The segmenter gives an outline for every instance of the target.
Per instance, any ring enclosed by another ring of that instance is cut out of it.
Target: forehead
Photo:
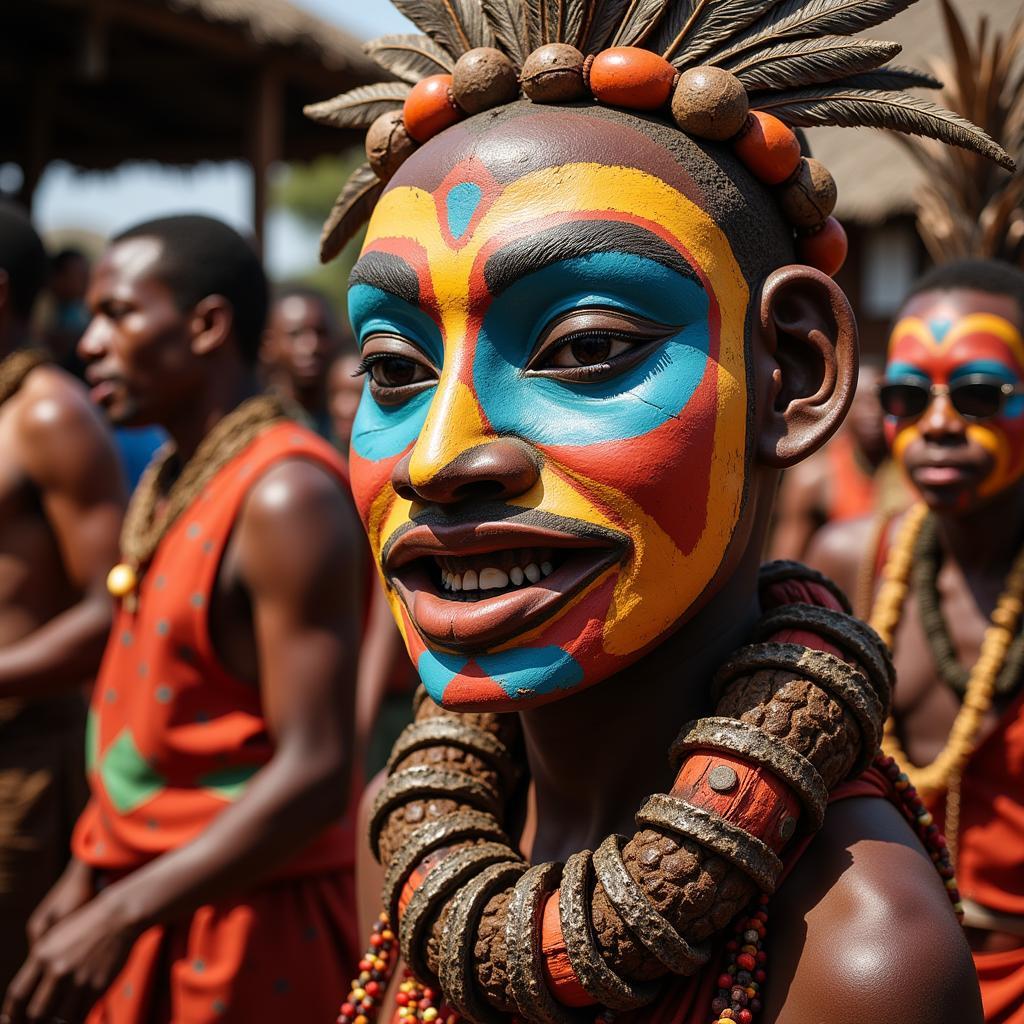
[[[142,287],[163,287],[159,282],[157,273],[163,250],[163,243],[154,238],[139,237],[116,242],[108,248],[97,265],[94,273],[91,291],[101,290],[134,291]]]
[[[1000,364],[1019,374],[1024,374],[1024,339],[1021,334],[1021,312],[1014,298],[970,289],[920,293],[907,303],[890,339],[889,364],[910,364],[932,370],[940,374],[967,366],[980,370],[991,368],[985,364]]]
[[[275,315],[281,319],[288,321],[294,321],[311,319],[322,320],[326,318],[326,304],[321,300],[313,296],[299,295],[289,295],[280,300],[276,305],[274,311]]]

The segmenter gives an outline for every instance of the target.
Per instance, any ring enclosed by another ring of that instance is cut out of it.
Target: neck
[[[965,515],[937,514],[939,534],[946,556],[959,564],[964,573],[991,572],[1003,578],[1019,551],[1024,537],[1024,481],[1010,488],[990,501]]]
[[[283,397],[295,402],[308,414],[314,419],[326,410],[327,400],[326,385],[322,382],[304,388],[299,386],[292,380],[283,376],[277,388]]]
[[[249,369],[241,368],[237,372],[211,373],[207,390],[198,394],[177,416],[170,416],[161,424],[175,443],[179,461],[182,465],[193,456],[200,443],[218,423],[244,401],[258,393],[260,389],[253,373]]]
[[[634,829],[633,815],[652,792],[666,792],[673,782],[667,756],[670,745],[685,722],[710,713],[710,683],[715,670],[747,639],[758,614],[755,561],[734,574],[727,585],[690,621],[635,664],[603,682],[572,697],[521,714],[530,769],[535,789],[537,826],[532,855],[533,862],[564,858],[576,849],[595,848],[610,832],[629,833]]]

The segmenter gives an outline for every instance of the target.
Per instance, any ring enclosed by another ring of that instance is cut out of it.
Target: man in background
[[[43,245],[23,211],[0,203],[0,986],[5,987],[26,955],[26,925],[34,907],[59,876],[67,860],[71,829],[84,801],[85,688],[97,670],[111,622],[111,605],[104,580],[116,561],[125,494],[111,437],[81,385],[33,346],[29,323],[49,269]]]

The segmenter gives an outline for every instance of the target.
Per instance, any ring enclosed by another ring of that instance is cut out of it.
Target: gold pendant
[[[122,600],[135,591],[138,581],[137,574],[131,566],[125,563],[116,564],[110,571],[106,581],[107,588],[111,595]]]

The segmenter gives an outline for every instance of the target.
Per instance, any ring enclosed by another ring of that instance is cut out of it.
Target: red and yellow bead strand
[[[846,232],[832,214],[837,199],[834,180],[822,163],[802,156],[800,142],[791,128],[769,113],[749,109],[747,92],[738,78],[723,68],[708,66],[692,68],[680,73],[662,56],[639,47],[612,47],[590,57],[566,43],[551,43],[532,51],[519,74],[507,56],[492,47],[471,49],[459,58],[450,74],[436,74],[420,80],[406,97],[403,109],[383,114],[369,129],[366,142],[367,161],[381,180],[387,182],[406,158],[422,143],[467,116],[516,100],[521,91],[535,103],[572,102],[591,97],[606,105],[647,112],[665,110],[684,133],[699,139],[727,143],[755,178],[773,190],[783,213],[794,229],[799,260],[832,277],[847,258]]]

